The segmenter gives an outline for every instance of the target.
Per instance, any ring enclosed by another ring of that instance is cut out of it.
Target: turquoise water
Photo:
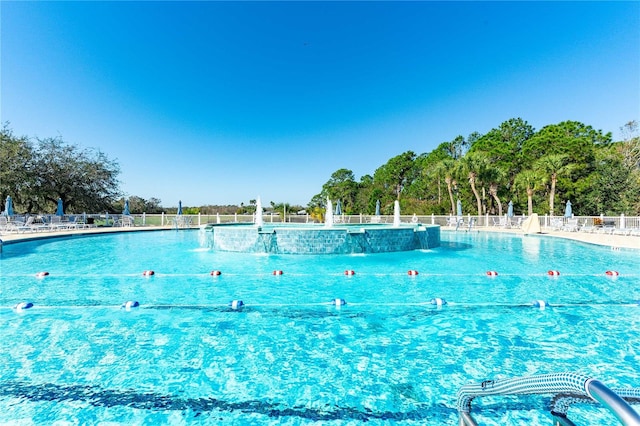
[[[571,371],[595,377],[611,387],[639,387],[640,350],[635,342],[640,327],[640,253],[541,237],[442,232],[442,247],[424,251],[362,255],[280,256],[214,252],[201,248],[198,231],[160,231],[45,240],[5,245],[0,258],[0,342],[0,423],[35,424],[69,423],[76,424],[354,424],[457,424],[456,392],[463,384],[496,378]],[[549,398],[482,398],[473,403],[473,416],[482,424],[553,424],[545,406]],[[574,422],[611,424],[616,421],[599,407],[577,406],[568,412]],[[31,301],[35,307],[19,313],[10,308],[20,301]],[[552,306],[543,310],[532,307],[532,300],[545,300]],[[242,300],[246,306],[236,311],[227,306],[231,300]],[[120,309],[122,302],[138,300],[140,308]],[[449,302],[440,309],[429,302],[436,297]],[[338,297],[348,302],[340,308],[329,302]],[[613,280],[604,273],[614,269],[621,274]],[[548,269],[561,271],[558,277],[547,276]],[[143,277],[144,270],[155,270],[155,276]],[[34,277],[40,271],[50,272],[46,278]],[[487,277],[488,270],[498,271],[498,277]],[[418,270],[419,276],[408,276],[407,270]],[[211,277],[211,270],[221,270],[221,276]]]

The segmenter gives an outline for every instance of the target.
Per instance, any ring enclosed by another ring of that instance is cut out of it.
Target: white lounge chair
[[[568,219],[566,223],[562,226],[561,230],[569,232],[577,232],[579,228],[578,223],[578,219]]]
[[[48,226],[44,224],[35,222],[35,216],[30,216],[26,219],[25,223],[16,227],[19,233],[30,232],[37,232],[41,230],[48,230]]]
[[[557,218],[555,219],[551,219],[551,222],[550,222],[552,230],[561,230],[564,225],[563,221],[561,218]]]
[[[117,220],[115,226],[124,227],[130,227],[134,226],[134,219],[132,216],[124,215],[119,219]]]
[[[51,221],[49,226],[51,230],[57,230],[68,229],[68,223],[62,221],[62,217],[57,215],[53,215],[55,216],[51,216]]]
[[[620,235],[624,236],[631,235],[631,229],[627,228],[614,228],[612,232],[612,235]]]
[[[447,225],[453,228],[454,227],[458,227],[462,225],[463,221],[464,220],[460,217],[456,217],[452,216],[447,219]]]
[[[9,221],[9,217],[2,215],[0,215],[0,233],[6,233],[17,232],[17,225],[13,222]]]
[[[580,226],[579,224],[579,231],[584,232],[592,233],[593,232],[597,229],[596,228],[592,223],[590,225],[588,219],[584,219],[584,220]]]

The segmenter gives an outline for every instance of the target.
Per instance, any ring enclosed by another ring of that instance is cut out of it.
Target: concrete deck
[[[610,235],[609,234],[580,232],[556,231],[549,229],[544,229],[540,234],[530,234],[533,235],[540,235],[568,239],[596,245],[608,246],[614,248],[623,248],[640,250],[640,237],[636,236]],[[498,227],[481,227],[473,230],[472,232],[476,231],[481,232],[488,232],[509,233],[523,235],[522,229],[506,229]],[[452,228],[446,227],[441,227],[444,231]],[[456,232],[465,232],[465,230],[460,230]]]
[[[117,232],[133,232],[167,230],[175,229],[170,226],[161,227],[159,226],[136,226],[134,227],[106,227],[79,229],[60,230],[49,232],[32,232],[1,234],[0,239],[5,243],[9,243],[37,239],[69,236],[74,235],[84,235],[101,234]],[[607,246],[614,248],[623,248],[640,250],[640,237],[634,236],[611,235],[599,233],[573,232],[545,230],[539,235],[569,239],[586,243]],[[505,229],[497,227],[481,227],[472,229],[472,232],[492,232],[522,234],[522,231],[518,229]],[[452,229],[443,225],[442,230],[450,230]],[[456,232],[467,232],[462,229]]]

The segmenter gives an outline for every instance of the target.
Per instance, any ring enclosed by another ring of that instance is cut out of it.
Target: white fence
[[[245,223],[254,223],[254,214],[233,214],[229,215],[217,214],[173,215],[163,214],[137,214],[129,216],[105,214],[83,214],[67,215],[60,218],[63,225],[67,224],[71,227],[84,227],[153,226],[183,228],[197,227],[208,224]],[[528,217],[523,215],[513,217],[489,215],[480,216],[467,214],[461,217],[441,215],[400,215],[401,223],[410,223],[433,224],[453,228],[460,227],[491,228],[518,228]],[[571,221],[574,225],[572,230],[585,230],[604,229],[622,231],[626,230],[633,231],[640,230],[640,216],[627,216],[623,214],[617,216],[576,216],[569,218],[561,216],[539,216],[541,229],[556,230],[564,228]],[[394,215],[383,215],[379,216],[360,214],[334,216],[334,223],[357,224],[393,223]],[[284,218],[278,214],[268,213],[263,215],[263,223],[318,223],[308,215],[287,214]],[[52,223],[53,215],[35,216],[34,225]],[[25,223],[25,217],[10,217],[8,222]]]
[[[544,228],[553,228],[556,223],[566,224],[569,219],[577,220],[578,226],[587,228],[604,226],[622,229],[640,229],[640,216],[627,216],[623,214],[619,216],[575,216],[568,218],[561,216],[539,216],[540,226]],[[475,227],[481,228],[494,227],[517,227],[528,217],[524,215],[517,215],[513,217],[490,215],[465,215],[461,218],[464,225],[471,224]],[[191,226],[200,226],[210,223],[218,224],[233,223],[250,223],[254,221],[254,216],[250,214],[215,215],[197,215],[182,215],[182,218],[189,218]],[[434,224],[442,226],[455,226],[459,218],[455,216],[441,215],[401,215],[399,220],[403,223],[411,223]],[[383,215],[379,216],[359,214],[360,215],[348,215],[334,216],[334,222],[349,224],[382,223],[393,223],[393,215]],[[143,225],[173,226],[177,215],[146,215],[136,215],[136,223]],[[309,215],[288,215],[283,219],[279,214],[263,214],[263,223],[315,223]]]

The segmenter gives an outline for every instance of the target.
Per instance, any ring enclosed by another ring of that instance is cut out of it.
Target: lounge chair
[[[559,218],[557,219],[551,219],[551,226],[552,230],[561,230],[564,225],[563,220]]]
[[[522,217],[519,217],[515,223],[512,223],[511,219],[509,219],[509,227],[514,228],[521,228],[522,226],[523,221],[524,221]]]
[[[68,229],[68,223],[62,221],[62,217],[57,215],[53,215],[55,216],[51,216],[51,221],[49,226],[51,230],[55,230]]]
[[[454,227],[456,227],[457,228],[463,224],[463,219],[460,217],[456,217],[452,216],[447,219],[447,225],[453,228]]]
[[[631,229],[627,228],[614,228],[612,232],[612,235],[620,235],[625,236],[630,235],[631,231]]]
[[[115,222],[115,226],[124,227],[130,227],[134,226],[134,218],[131,216],[127,215],[123,215],[122,217]]]
[[[579,228],[578,223],[578,219],[568,219],[566,223],[562,226],[561,230],[569,232],[577,232]]]
[[[579,226],[579,231],[583,232],[587,232],[590,233],[595,232],[596,228],[593,224],[594,223],[589,224],[589,220],[588,219],[584,219],[583,223],[580,225]]]
[[[41,230],[47,230],[48,228],[47,226],[41,223],[35,223],[35,216],[29,216],[26,220],[24,224],[16,226],[16,228],[18,233],[31,232],[37,232]]]
[[[17,226],[14,222],[10,222],[7,216],[1,215],[0,216],[0,233],[6,233],[17,232]]]
[[[602,227],[598,229],[598,233],[602,233],[612,235],[616,228],[615,226],[615,222],[613,221],[605,221]]]

